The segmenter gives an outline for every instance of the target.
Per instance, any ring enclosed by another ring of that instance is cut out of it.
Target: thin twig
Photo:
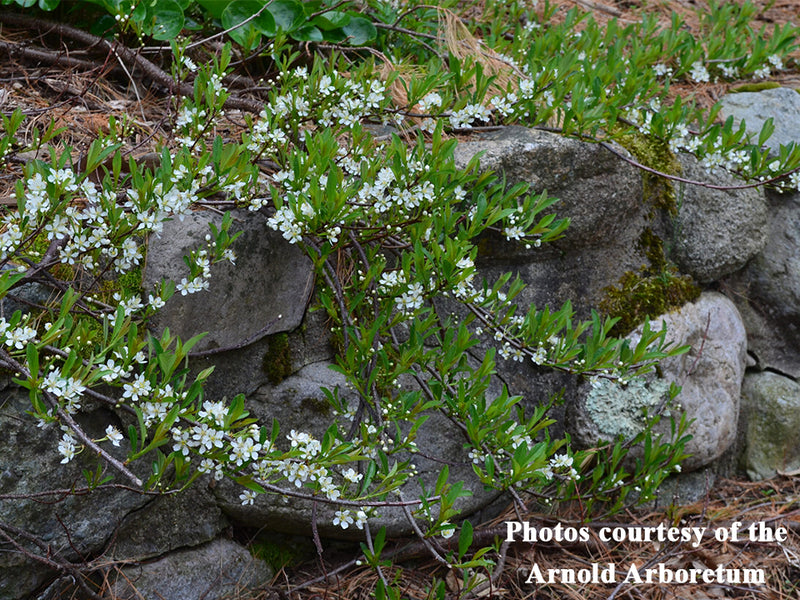
[[[407,520],[411,526],[414,532],[422,543],[427,549],[430,552],[431,556],[441,564],[449,568],[451,567],[450,563],[443,557],[421,530],[415,520],[408,506],[404,505],[402,508]]]
[[[165,71],[130,48],[116,41],[110,41],[68,25],[51,22],[36,18],[5,12],[0,12],[0,23],[52,32],[86,45],[91,48],[96,47],[104,50],[108,53],[116,56],[128,66],[135,66],[141,69],[143,73],[157,83],[167,88],[171,93],[189,97],[193,97],[194,89],[191,84],[176,81]],[[233,95],[226,99],[224,104],[226,108],[243,110],[258,114],[264,109],[264,103]]]

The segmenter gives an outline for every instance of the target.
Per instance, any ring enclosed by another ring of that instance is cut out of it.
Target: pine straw
[[[481,65],[483,76],[487,78],[492,77],[494,81],[488,86],[486,97],[490,98],[497,95],[502,95],[516,88],[517,76],[525,77],[519,70],[469,31],[459,15],[448,9],[440,8],[438,42],[441,47],[460,61],[470,59]],[[384,64],[380,74],[384,80],[395,77],[390,89],[395,106],[402,109],[410,109],[414,112],[418,112],[418,107],[409,107],[408,97],[406,92],[409,82],[420,74],[419,69],[412,65],[394,65],[385,56],[381,55]],[[474,89],[474,79],[468,86]]]
[[[624,599],[671,600],[681,598],[696,600],[738,598],[749,600],[788,600],[800,597],[800,477],[783,477],[763,482],[724,481],[697,503],[685,506],[631,511],[608,520],[582,523],[576,511],[565,509],[560,515],[533,513],[522,516],[533,523],[585,525],[596,531],[600,526],[635,525],[655,527],[662,523],[683,527],[708,527],[702,543],[695,549],[689,544],[622,543],[606,544],[595,537],[587,544],[535,544],[518,542],[509,548],[504,568],[495,586],[478,597],[548,600],[603,600]],[[714,569],[720,564],[726,569],[764,569],[765,586],[714,584],[657,584],[625,585],[600,583],[536,585],[525,583],[535,562],[545,575],[548,569],[585,569],[593,563],[616,565],[617,581],[622,580],[630,565],[656,567],[663,562],[668,569]],[[445,580],[449,597],[456,597],[458,589],[455,576],[421,555],[417,561],[385,568],[383,574],[403,591],[403,599],[423,599],[434,577]],[[363,566],[340,574],[326,584],[316,584],[288,597],[299,600],[324,597],[334,600],[359,600],[368,598],[378,581],[378,575]],[[784,526],[789,532],[786,543],[717,542],[713,536],[713,530],[727,527],[739,520],[745,528],[755,522],[765,522],[770,527]],[[510,508],[494,521],[476,527],[476,533],[518,518]],[[288,575],[295,586],[322,573],[304,571]]]

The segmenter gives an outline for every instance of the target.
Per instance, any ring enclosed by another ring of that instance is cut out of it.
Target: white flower
[[[513,226],[506,227],[503,232],[507,240],[520,240],[524,235],[524,230],[520,227],[516,225],[511,225]]]
[[[780,70],[783,69],[783,63],[781,57],[776,54],[771,54],[767,59],[770,64],[776,69]]]
[[[657,77],[668,77],[672,75],[672,69],[666,65],[662,63],[657,63],[653,68],[654,72]]]
[[[550,459],[550,466],[553,468],[567,467],[571,467],[573,463],[573,458],[565,454],[560,454]]]
[[[252,505],[256,496],[255,492],[251,490],[246,490],[241,494],[240,493],[239,497],[242,502],[242,505]]]
[[[206,458],[201,461],[201,463],[198,467],[198,471],[201,473],[208,473],[212,472],[215,468],[215,464],[213,460],[208,458]]]
[[[13,347],[20,350],[23,349],[28,342],[35,339],[36,335],[36,331],[32,328],[28,326],[19,326],[9,332],[5,342],[8,347]]]
[[[770,76],[771,71],[770,67],[765,65],[759,68],[754,71],[754,76],[758,79],[764,79]]]
[[[738,78],[739,74],[738,68],[734,65],[729,65],[722,63],[718,66],[723,73],[726,78],[730,79],[734,79]]]
[[[471,123],[475,120],[479,120],[483,122],[487,122],[491,119],[491,114],[489,110],[480,104],[469,104],[462,109],[457,111],[453,111],[450,117],[450,123],[455,128],[471,128]]]
[[[211,419],[220,427],[224,426],[227,413],[227,410],[223,402],[218,402],[204,401],[202,409],[198,413],[198,417],[205,419]]]
[[[201,452],[207,451],[209,452],[213,450],[213,447],[223,448],[224,432],[210,428],[205,422],[197,426],[192,427],[192,439],[194,444],[199,446]]]
[[[146,379],[144,374],[141,374],[136,377],[132,383],[125,383],[123,386],[123,398],[129,398],[133,401],[138,401],[141,396],[147,396],[152,391],[152,387],[149,381]]]
[[[363,474],[357,473],[353,468],[349,468],[341,474],[345,479],[354,483],[358,483],[363,477]]]
[[[699,82],[709,82],[710,78],[709,73],[707,69],[704,65],[702,61],[697,61],[691,66],[690,76],[694,81]]]
[[[117,428],[110,424],[105,431],[106,436],[113,446],[119,447],[120,443],[123,438],[122,434]]]
[[[335,512],[335,516],[333,520],[333,524],[341,526],[342,529],[347,529],[354,521],[353,517],[350,511],[345,509],[346,510],[338,510]]]
[[[412,283],[406,292],[394,300],[399,310],[407,314],[409,314],[422,307],[423,301],[423,288],[421,284],[417,283]]]
[[[293,448],[298,446],[307,444],[310,441],[311,437],[309,434],[297,431],[293,429],[287,437],[291,444]]]
[[[473,463],[477,465],[483,464],[485,457],[479,450],[473,449],[469,451],[469,456]]]
[[[173,451],[178,452],[180,451],[184,456],[188,456],[190,451],[190,435],[188,431],[182,431],[176,428],[172,430],[174,443],[173,446]]]
[[[243,462],[245,462],[258,459],[258,453],[261,448],[260,444],[254,442],[251,438],[247,437],[248,438],[236,438],[232,440],[231,445],[232,452],[228,458],[238,466],[241,466]]]
[[[440,534],[443,538],[448,539],[454,535],[456,527],[445,520],[442,524],[442,529],[440,530]]]
[[[161,308],[165,305],[165,301],[158,295],[149,294],[148,303],[153,309],[157,310]]]
[[[195,72],[198,68],[196,64],[187,56],[182,56],[181,61],[182,65],[186,68],[191,72]]]
[[[437,92],[432,92],[427,94],[423,99],[419,101],[419,109],[424,113],[429,113],[431,108],[436,107],[442,107],[442,98]]]
[[[61,464],[66,464],[70,462],[74,456],[76,451],[75,440],[68,433],[64,433],[58,445],[58,452],[65,457],[61,460]]]

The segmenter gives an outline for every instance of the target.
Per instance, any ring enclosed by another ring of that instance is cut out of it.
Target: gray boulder
[[[786,88],[775,88],[756,92],[745,92],[728,94],[722,97],[721,102],[722,108],[720,114],[724,120],[732,116],[736,127],[744,120],[749,134],[757,137],[767,119],[772,118],[775,130],[766,144],[776,156],[781,145],[787,145],[792,142],[800,142],[800,95],[794,89]]]
[[[116,529],[107,554],[118,560],[140,560],[151,559],[180,548],[196,546],[211,541],[221,533],[228,525],[210,489],[199,482],[190,488],[180,493],[156,497],[145,506],[127,515]]]
[[[255,587],[269,583],[273,575],[266,563],[253,557],[241,546],[230,540],[219,539],[203,546],[173,552],[154,562],[122,567],[111,587],[110,599],[119,600],[195,600],[200,597],[206,600],[219,600],[245,593]]]
[[[673,222],[673,258],[682,271],[691,275],[699,282],[705,283],[717,280],[740,269],[763,248],[767,240],[767,203],[763,190],[754,188],[731,190],[719,190],[692,185],[681,184],[677,190],[678,213]],[[685,178],[720,185],[741,186],[740,182],[718,167],[710,175],[692,155],[680,154],[679,158]]]
[[[766,246],[742,271],[731,276],[724,281],[725,286],[741,313],[748,333],[748,348],[761,369],[772,368],[793,377],[800,377],[800,194],[780,195],[770,193],[769,234]]]
[[[593,445],[598,439],[612,440],[617,436],[631,437],[643,429],[642,409],[647,409],[651,414],[664,407],[669,385],[672,381],[683,388],[669,414],[678,418],[681,411],[693,422],[687,433],[693,436],[685,449],[691,456],[683,463],[684,471],[691,471],[707,465],[723,454],[734,441],[739,410],[741,383],[744,375],[746,352],[745,330],[738,312],[732,302],[719,293],[706,292],[695,302],[655,319],[650,327],[658,329],[665,325],[667,329],[667,341],[677,346],[688,345],[692,348],[684,354],[661,362],[661,379],[652,375],[643,381],[633,382],[624,387],[602,380],[596,385],[585,384],[583,395],[567,408],[569,415],[568,428],[578,442],[585,446]],[[663,419],[658,430],[669,433],[669,419]],[[639,339],[640,331],[630,335],[633,344]]]
[[[532,193],[544,192],[560,200],[552,208],[559,218],[568,217],[571,223],[562,240],[537,248],[527,249],[518,243],[508,242],[499,235],[488,234],[479,246],[478,264],[480,276],[491,282],[505,272],[515,272],[529,285],[518,298],[520,306],[559,307],[568,299],[572,302],[579,317],[588,317],[590,307],[597,307],[605,294],[604,288],[618,282],[626,271],[637,271],[647,260],[639,243],[645,230],[653,226],[650,207],[643,201],[642,177],[638,170],[599,145],[567,138],[552,133],[511,126],[472,141],[460,142],[455,151],[456,166],[463,167],[475,156],[481,153],[481,171],[491,170],[503,175],[509,184],[528,183]]]
[[[4,381],[0,386],[0,484],[0,493],[20,497],[0,499],[0,522],[30,533],[48,545],[50,555],[68,561],[83,562],[83,557],[97,555],[103,551],[116,526],[126,515],[147,504],[149,497],[121,489],[108,489],[81,495],[67,495],[63,491],[87,486],[81,470],[94,471],[97,465],[90,452],[84,451],[67,464],[61,464],[61,456],[56,450],[61,434],[51,426],[44,430],[36,427],[36,421],[24,412],[31,409],[28,393]],[[56,576],[56,572],[13,551],[3,542],[0,554],[0,598],[24,598]],[[79,420],[86,431],[96,439],[102,438],[107,424],[121,425],[115,415],[104,409],[81,415]],[[20,537],[21,544],[37,555],[43,550]],[[127,449],[108,446],[107,450],[122,459]],[[25,498],[25,494],[34,494],[55,490],[52,496]]]
[[[222,263],[213,266],[209,290],[184,296],[177,292],[159,313],[153,324],[158,332],[166,328],[185,339],[203,332],[209,332],[194,350],[205,350],[242,346],[268,334],[293,330],[301,323],[313,285],[313,273],[310,260],[296,247],[287,243],[279,233],[267,229],[264,214],[245,211],[234,211],[235,220],[230,232],[242,231],[242,235],[232,246],[237,255],[236,264]],[[205,246],[210,222],[218,227],[223,217],[211,212],[194,212],[181,220],[167,222],[160,236],[151,236],[148,242],[144,285],[146,292],[164,278],[178,282],[190,275],[183,259],[191,250]]]
[[[340,431],[346,436],[352,422],[334,413],[320,388],[338,389],[340,397],[346,400],[351,408],[357,406],[357,395],[346,387],[344,376],[330,369],[328,361],[308,365],[276,385],[264,385],[252,395],[247,409],[263,423],[270,424],[274,417],[282,425],[278,443],[287,446],[286,435],[293,429],[310,433],[319,440],[331,424],[338,421]],[[419,430],[417,440],[420,454],[413,456],[419,476],[406,484],[401,491],[407,500],[414,500],[420,494],[419,479],[428,490],[433,487],[444,463],[450,465],[450,481],[463,481],[472,495],[458,500],[457,505],[465,516],[486,506],[498,496],[498,492],[484,490],[473,474],[470,460],[463,448],[464,436],[449,420],[435,412]],[[243,505],[239,499],[242,488],[224,479],[214,488],[219,504],[232,521],[276,531],[311,534],[312,502],[294,498],[260,494],[252,505]],[[317,528],[322,536],[362,539],[364,533],[352,526],[345,530],[333,523],[335,506],[317,503]],[[374,531],[385,525],[388,535],[397,536],[412,535],[413,531],[401,509],[380,509],[380,514],[369,521]]]
[[[742,411],[745,423],[746,446],[744,456],[745,467],[750,478],[754,480],[766,479],[779,474],[798,473],[800,469],[800,385],[789,378],[770,372],[748,374],[745,378],[742,393]]]
[[[462,169],[476,155],[480,154],[481,170],[504,174],[509,184],[530,183],[532,193],[546,192],[561,201],[554,207],[559,217],[570,217],[570,226],[566,233],[566,242],[570,247],[599,245],[604,246],[614,239],[625,235],[631,221],[642,209],[642,183],[639,171],[599,145],[579,141],[551,133],[518,126],[510,126],[473,140],[459,143],[455,151],[455,164]]]

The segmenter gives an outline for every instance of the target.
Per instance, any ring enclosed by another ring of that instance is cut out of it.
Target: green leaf
[[[196,0],[213,18],[221,19],[222,14],[229,4],[231,4],[233,0]]]
[[[276,26],[285,31],[290,32],[298,28],[306,22],[306,16],[302,4],[291,0],[277,0],[268,6],[268,10],[274,18]]]
[[[38,4],[41,9],[45,11],[51,11],[55,9],[59,4],[61,0],[38,0]]]
[[[775,129],[773,121],[773,118],[769,118],[765,121],[760,134],[759,132],[758,145],[763,146],[766,142],[772,135]]]
[[[323,37],[326,42],[336,43],[340,43],[344,42],[347,36],[341,28],[329,30],[323,30],[322,33]]]
[[[182,7],[173,0],[159,0],[148,11],[148,22],[152,24],[151,35],[158,40],[170,40],[179,35],[184,25],[184,16]]]
[[[377,30],[370,20],[360,16],[356,15],[351,18],[349,23],[342,28],[344,32],[348,37],[348,42],[352,45],[358,46],[363,45],[373,40],[377,37]]]
[[[458,542],[458,552],[459,560],[464,556],[472,543],[473,537],[473,527],[469,521],[464,521],[462,524]]]
[[[330,11],[322,15],[319,15],[312,20],[311,23],[320,29],[326,31],[340,28],[345,26],[351,21],[351,15],[338,11]]]
[[[292,32],[291,37],[298,41],[312,41],[316,42],[324,40],[323,34],[316,26],[308,25]]]
[[[29,343],[26,348],[27,364],[31,379],[37,379],[39,372],[39,358],[37,349],[35,344]]]
[[[223,12],[221,18],[222,25],[226,30],[237,27],[229,32],[230,37],[240,45],[247,48],[251,48],[258,44],[261,34],[274,35],[275,31],[275,21],[268,10],[262,10],[264,5],[256,0],[234,0]],[[252,17],[262,11],[256,18]]]

